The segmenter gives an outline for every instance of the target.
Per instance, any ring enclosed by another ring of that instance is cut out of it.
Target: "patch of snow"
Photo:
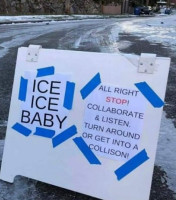
[[[39,193],[38,195],[38,191],[36,189],[36,181],[31,180],[23,177],[16,177],[14,183],[12,184],[2,181],[0,181],[0,199],[3,200],[28,200],[37,199],[41,199]]]
[[[108,37],[109,43],[107,46],[108,46],[106,51],[105,50],[102,52],[105,52],[110,53],[108,52],[115,53],[113,52],[118,53],[119,53],[119,43],[120,45],[119,39],[119,35],[120,31],[119,26],[113,26],[112,28],[111,26],[111,31]],[[120,23],[115,23],[118,24]]]
[[[60,38],[58,43],[59,43],[58,49],[63,48],[68,46],[68,40],[69,42],[69,47],[71,47],[73,49],[77,49],[84,46],[85,47],[87,47],[89,44],[91,48],[94,46],[98,47],[99,48],[101,52],[119,52],[118,49],[117,45],[119,45],[118,38],[118,34],[109,34],[109,33],[111,30],[112,26],[112,22],[109,24],[104,21],[103,24],[99,24],[95,26],[91,26],[90,28],[83,29],[79,27],[79,31],[81,32],[81,36],[78,32],[75,32],[75,30],[67,32],[64,37]]]
[[[83,37],[79,37],[75,42],[74,44],[74,48],[79,48],[82,38]]]
[[[0,16],[0,22],[17,22],[19,21],[24,22],[29,21],[33,22],[43,20],[43,21],[54,20],[66,20],[73,19],[77,16],[71,15],[24,15],[22,16]],[[85,15],[84,17],[80,15],[80,16],[77,17],[80,18],[86,18],[86,17]],[[92,18],[95,16],[87,16],[87,17]]]
[[[145,40],[147,40],[150,42],[156,43],[160,43],[166,46],[171,46],[172,49],[176,49],[176,25],[175,27],[176,21],[176,15],[170,15],[172,16],[158,17],[150,19],[138,19],[126,21],[119,24],[120,27],[122,32],[125,33],[133,34],[136,36],[138,36]]]
[[[1,120],[0,121],[0,127],[6,127],[7,125],[7,121]]]
[[[119,42],[117,42],[117,45],[120,51],[121,50],[128,48],[132,45],[132,42],[126,40],[122,40]]]
[[[54,20],[52,21],[69,20],[76,20],[93,19],[102,19],[107,18],[105,19],[112,18],[119,18],[126,17],[126,15],[107,15],[24,15],[22,16],[0,16],[0,23],[8,23],[26,22],[30,22],[45,21],[49,21]],[[136,17],[132,15],[131,15],[131,17]]]
[[[159,166],[161,166],[166,172],[168,177],[167,179],[169,187],[169,188],[175,192],[176,192],[176,157],[175,153],[176,143],[176,130],[173,123],[171,119],[167,119],[165,114],[164,112],[162,117],[161,124],[159,139],[157,150],[156,159],[155,163]]]

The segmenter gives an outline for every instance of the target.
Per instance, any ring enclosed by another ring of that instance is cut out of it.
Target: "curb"
[[[15,24],[30,23],[34,23],[51,22],[68,21],[70,21],[77,20],[75,21],[82,20],[92,20],[90,19],[94,20],[97,19],[95,20],[102,19],[116,19],[125,18],[138,17],[134,15],[118,15],[112,16],[106,15],[108,16],[104,15],[106,16],[90,17],[84,18],[73,16],[73,18],[63,18],[53,19],[55,18],[49,19],[44,19],[32,20],[28,19],[30,20],[24,20],[8,21],[0,21],[0,25],[11,24]],[[68,17],[70,17],[69,15]]]

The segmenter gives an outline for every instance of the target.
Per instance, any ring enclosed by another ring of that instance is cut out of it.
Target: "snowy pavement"
[[[3,150],[4,144],[4,140],[0,140],[0,161],[2,161]]]
[[[130,20],[125,22],[120,25],[121,31],[125,32],[126,33],[135,34],[133,35],[138,36],[142,39],[140,40],[147,40],[153,43],[160,43],[166,46],[166,47],[170,47],[174,49],[175,51],[176,47],[176,15],[167,16],[163,15],[165,16],[155,17],[154,19],[150,19],[142,20],[144,19],[139,20],[131,21]]]
[[[176,70],[175,56],[176,44],[176,15],[169,16],[161,16],[149,18],[139,18],[121,19],[91,20],[83,21],[51,22],[48,24],[44,23],[30,24],[0,25],[0,60],[2,61],[0,65],[0,78],[4,76],[6,72],[13,74],[14,70],[10,68],[8,55],[12,56],[13,65],[15,64],[16,52],[18,46],[28,46],[30,43],[35,44],[41,44],[45,48],[68,49],[74,50],[106,52],[115,53],[129,49],[130,47],[134,45],[134,40],[129,40],[128,37],[129,34],[139,38],[142,45],[144,40],[149,42],[151,51],[159,45],[162,45],[162,50],[158,56],[169,56],[173,58],[171,69],[172,75]],[[167,109],[163,114],[157,151],[156,160],[156,164],[166,171],[168,178],[167,178],[170,189],[176,192],[176,157],[174,153],[176,142],[176,130],[173,123],[175,119],[176,114],[175,112],[172,119],[166,118]],[[33,199],[35,199],[35,195],[39,195],[35,189],[35,181],[31,183],[30,181],[24,178],[17,178],[17,181],[11,190],[11,196],[4,198],[6,194],[0,194],[0,199],[20,199],[25,197],[22,193],[29,197],[26,193],[33,191]],[[8,116],[7,107],[9,106],[11,93],[12,79],[10,83],[5,80],[0,79],[0,91],[4,91],[2,95],[0,93],[0,105],[4,105],[3,114],[0,112],[0,135],[1,133],[1,128],[6,127],[7,118]],[[4,141],[0,139],[0,160],[1,160]],[[7,188],[7,185],[1,181],[0,184],[0,188]],[[170,88],[173,93],[175,86],[172,81]],[[18,16],[15,20],[25,20],[22,15],[20,19]],[[18,187],[23,187],[23,190],[20,191],[18,196]],[[126,39],[122,39],[121,35],[126,35]],[[42,19],[47,19],[48,16],[42,16]],[[17,187],[17,191],[14,192],[14,187]],[[36,19],[34,15],[29,17]],[[25,189],[30,186],[31,190]],[[5,16],[4,20],[8,20]],[[7,69],[3,71],[5,66]],[[7,84],[6,88],[3,87]],[[176,106],[173,102],[174,107]],[[4,101],[5,98],[7,102]],[[4,133],[4,128],[2,132]]]
[[[161,124],[160,132],[157,150],[156,159],[155,164],[162,167],[166,172],[168,177],[167,178],[168,184],[171,190],[173,190],[175,193],[176,191],[176,157],[174,151],[175,153],[176,139],[176,128],[175,128],[173,123],[171,119],[166,118],[166,113],[164,112],[162,117]]]

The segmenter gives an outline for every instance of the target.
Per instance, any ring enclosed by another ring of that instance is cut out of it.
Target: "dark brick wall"
[[[92,0],[0,0],[0,14],[5,14],[9,15],[10,14],[14,15],[17,14],[100,14],[101,12],[101,5],[98,3],[96,3]]]

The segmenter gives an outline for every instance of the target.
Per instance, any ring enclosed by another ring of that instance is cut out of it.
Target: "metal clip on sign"
[[[156,54],[154,54],[142,53],[139,59],[138,70],[139,73],[144,73],[153,74],[155,69],[156,63],[155,64],[156,60]]]
[[[37,62],[38,61],[39,51],[42,47],[41,45],[29,45],[27,52],[27,54],[26,61],[31,62]]]

